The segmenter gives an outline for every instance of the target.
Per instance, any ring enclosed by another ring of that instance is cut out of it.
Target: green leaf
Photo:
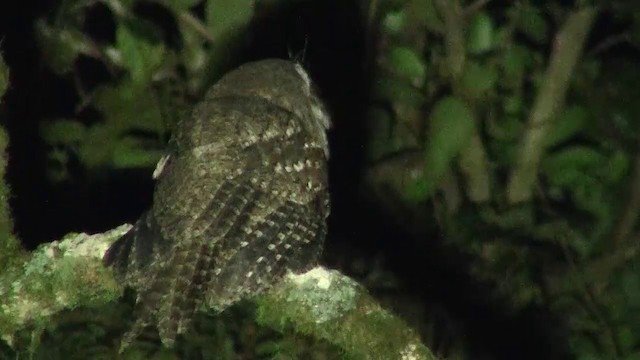
[[[465,67],[461,82],[465,93],[472,97],[476,98],[481,97],[494,89],[497,81],[497,72],[491,67],[485,66],[473,61],[469,61]]]
[[[232,56],[240,50],[240,46],[244,43],[244,37],[247,25],[250,21],[253,15],[253,6],[256,2],[252,0],[208,0],[205,6],[205,16],[207,25],[209,32],[213,38],[213,49],[209,51],[207,55],[205,79],[208,79],[203,83],[208,83],[222,76],[223,69],[228,69],[233,64]]]
[[[572,186],[585,180],[585,175],[591,171],[600,167],[607,163],[607,158],[602,154],[596,150],[585,146],[575,146],[552,153],[543,161],[542,168],[543,172],[552,185],[563,186]]]
[[[113,150],[111,160],[111,165],[115,168],[132,168],[153,167],[164,154],[164,150],[154,149],[146,149],[143,143],[134,137],[130,136],[127,136],[120,139],[118,139]]]
[[[603,235],[603,230],[612,223],[613,217],[613,209],[607,199],[607,190],[602,182],[598,179],[590,174],[586,173],[581,175],[577,180],[568,190],[571,194],[574,203],[576,208],[592,215],[592,222],[589,227],[589,236],[596,239]],[[592,242],[586,242],[588,252],[583,255],[588,256],[594,248]]]
[[[404,9],[399,11],[391,11],[385,15],[382,21],[382,27],[385,33],[392,35],[400,34],[404,30],[407,21]]]
[[[624,353],[632,351],[634,346],[637,342],[637,338],[629,326],[623,326],[619,326],[616,332],[617,343],[618,343]]]
[[[563,111],[555,121],[551,130],[547,135],[545,143],[545,146],[550,147],[557,145],[568,140],[577,134],[584,126],[588,116],[588,112],[584,107],[578,106],[571,106]]]
[[[619,281],[622,288],[622,293],[626,298],[626,303],[636,305],[640,304],[640,275],[637,270],[638,270],[638,266],[634,264],[627,269],[626,269],[621,273],[620,278],[616,281]]]
[[[392,48],[388,55],[390,64],[395,73],[410,81],[414,86],[419,87],[424,83],[426,71],[426,66],[423,58],[418,55],[412,48],[406,47],[398,46],[393,48]]]
[[[532,63],[532,59],[533,53],[525,47],[517,45],[512,45],[504,51],[501,64],[505,77],[502,81],[507,83],[511,87],[520,87],[526,74]]]
[[[200,0],[166,0],[162,2],[168,7],[171,8],[174,12],[186,11],[193,7],[197,5],[202,1]]]
[[[495,33],[493,21],[489,15],[484,12],[480,12],[472,19],[468,30],[467,41],[467,48],[470,54],[481,54],[493,49],[495,42]]]
[[[434,0],[418,0],[418,4],[423,5],[417,10],[421,12],[423,16],[424,20],[424,24],[427,28],[430,31],[437,34],[441,34],[444,28],[444,24],[434,3]]]
[[[486,129],[488,134],[495,139],[507,142],[516,142],[521,136],[525,128],[525,123],[520,117],[511,115],[512,116],[503,116],[494,118],[490,117],[486,123],[487,124]]]
[[[35,25],[35,29],[36,37],[45,59],[44,63],[53,71],[57,74],[65,74],[71,70],[76,59],[81,54],[94,57],[98,55],[97,45],[90,39],[77,29],[69,28],[60,28],[52,27],[42,20],[38,20]]]
[[[85,139],[81,144],[78,151],[78,155],[81,163],[89,169],[95,169],[107,166],[111,161],[112,151],[115,141],[114,133],[111,129],[103,124],[96,124],[90,128]]]
[[[524,109],[524,103],[522,97],[519,95],[511,95],[504,97],[503,105],[503,109],[506,114],[511,115],[517,115],[522,113]]]
[[[75,120],[63,119],[56,119],[58,120],[42,123],[39,130],[41,138],[49,145],[69,145],[78,144],[86,138],[87,129],[85,125]]]
[[[516,23],[518,30],[535,42],[539,44],[546,44],[549,36],[549,31],[547,23],[539,9],[531,5],[520,6],[515,10],[517,18]]]
[[[234,33],[243,28],[249,22],[253,15],[253,0],[208,0],[206,6],[206,20],[211,33],[216,40],[229,35],[229,33]]]
[[[138,0],[111,0],[107,1],[102,1],[105,5],[109,7],[113,13],[119,15],[117,16],[125,15],[128,11],[132,10],[134,6]]]
[[[198,93],[202,88],[207,80],[205,74],[208,67],[207,61],[210,49],[206,46],[202,35],[189,25],[184,22],[179,22],[179,30],[182,36],[182,48],[179,54],[181,62],[185,68],[186,78],[189,80],[184,84],[185,88],[194,89],[194,93]]]
[[[518,156],[519,146],[518,142],[512,141],[508,141],[496,139],[496,140],[488,142],[488,147],[491,154],[490,158],[492,163],[499,166],[509,166],[513,164],[516,160]]]
[[[134,82],[144,83],[148,83],[165,59],[165,48],[163,44],[157,40],[158,35],[155,28],[144,22],[140,21],[130,21],[126,23],[119,25],[116,30],[116,46],[120,53],[122,62],[129,72]]]
[[[488,223],[504,229],[529,229],[533,228],[535,221],[535,209],[529,205],[523,205],[507,209],[506,211],[498,213],[495,209],[485,208],[480,214],[483,220]]]
[[[412,202],[420,202],[428,198],[434,190],[434,186],[433,182],[428,179],[424,177],[419,177],[411,182],[407,182],[405,189],[403,189],[403,196],[405,200]]]
[[[104,86],[96,90],[94,94],[94,104],[98,110],[102,113],[109,127],[113,129],[118,134],[127,132],[134,128],[149,131],[156,133],[160,136],[164,131],[164,126],[158,102],[153,91],[150,91],[148,87],[144,84],[126,80],[115,86]]]
[[[636,352],[629,354],[625,357],[624,356],[624,360],[640,360],[640,353]]]
[[[621,150],[617,150],[609,157],[607,165],[604,169],[603,177],[610,183],[616,183],[624,178],[628,173],[630,167],[630,163],[629,156]]]
[[[385,101],[406,105],[417,108],[424,103],[424,95],[415,87],[405,81],[396,78],[384,77],[376,80],[374,85],[373,96],[376,100]]]
[[[467,144],[474,131],[475,123],[474,115],[464,102],[454,97],[447,97],[438,101],[435,105],[430,116],[430,131],[425,149],[425,178],[423,188],[425,194],[431,194],[443,176],[450,167],[453,160],[462,150]]]

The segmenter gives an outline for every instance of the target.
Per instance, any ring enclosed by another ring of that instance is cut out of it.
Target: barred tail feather
[[[107,266],[113,267],[116,275],[122,282],[129,266],[129,258],[135,242],[136,234],[136,224],[130,230],[110,246],[103,258],[103,263]]]
[[[138,293],[134,312],[135,322],[128,332],[123,336],[120,346],[121,354],[141,332],[147,326],[155,323],[155,317],[160,300],[159,296],[163,293],[163,286],[162,279],[157,279],[159,274],[157,270],[152,270],[153,260],[157,255],[168,243],[162,236],[152,213],[148,212],[143,215],[129,231],[113,243],[103,257],[103,264],[112,267],[116,278],[125,286],[131,287]],[[152,274],[151,278],[142,274]]]
[[[103,258],[103,263],[107,266],[112,267],[117,278],[126,285],[135,288],[137,291],[139,285],[135,281],[141,278],[136,275],[146,270],[151,264],[154,258],[167,244],[167,242],[160,233],[155,219],[152,213],[148,212],[143,215],[130,230],[114,243],[109,248]]]

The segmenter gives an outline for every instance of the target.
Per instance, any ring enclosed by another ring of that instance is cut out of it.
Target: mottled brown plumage
[[[208,93],[189,118],[179,123],[171,142],[169,154],[162,159],[154,173],[157,183],[152,208],[140,218],[132,230],[114,243],[105,256],[105,264],[112,265],[119,280],[137,291],[136,322],[123,339],[122,345],[127,346],[145,326],[156,324],[164,345],[172,346],[177,336],[187,329],[195,311],[200,305],[221,310],[242,298],[258,294],[280,280],[287,271],[302,272],[316,264],[326,233],[326,219],[329,213],[327,182],[328,145],[325,131],[329,126],[329,119],[314,92],[308,76],[299,64],[283,60],[265,60],[246,64],[224,76]]]

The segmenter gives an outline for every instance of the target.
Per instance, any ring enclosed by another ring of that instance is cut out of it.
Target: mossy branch
[[[435,359],[416,334],[404,322],[385,310],[368,295],[365,288],[339,272],[317,267],[304,274],[287,276],[278,286],[255,299],[258,306],[259,321],[265,325],[278,329],[290,327],[297,331],[328,342],[341,348],[350,359]],[[101,260],[108,246],[130,229],[130,225],[124,225],[107,232],[95,235],[79,234],[68,235],[64,239],[40,246],[22,263],[0,274],[0,335],[7,343],[12,344],[14,333],[30,324],[47,324],[50,316],[64,309],[70,309],[80,306],[94,306],[114,301],[121,296],[123,289],[115,280],[110,270],[104,267]]]
[[[545,150],[544,145],[545,140],[552,126],[552,120],[562,108],[577,61],[583,50],[584,45],[597,11],[591,7],[585,7],[570,14],[568,18],[554,40],[553,48],[548,67],[545,73],[528,120],[527,128],[520,146],[519,155],[517,162],[510,176],[507,188],[508,200],[511,204],[527,201],[531,198],[538,171],[538,167]]]
[[[290,326],[299,331],[324,340],[343,349],[348,358],[359,359],[437,359],[421,342],[417,334],[402,321],[384,309],[368,295],[366,289],[345,275],[321,267],[317,267],[301,275],[290,275],[283,284],[259,299],[258,304],[259,322],[277,329],[283,329]]]
[[[11,345],[13,334],[30,323],[44,324],[51,315],[63,310],[79,306],[104,304],[119,297],[122,291],[116,283],[110,271],[102,265],[102,257],[109,245],[129,229],[130,225],[124,225],[105,233],[93,235],[81,234],[70,234],[61,240],[41,245],[22,262],[3,271],[0,276],[0,337]]]

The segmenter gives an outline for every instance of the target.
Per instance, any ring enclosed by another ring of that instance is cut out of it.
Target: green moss
[[[29,260],[15,266],[0,274],[0,297],[4,300],[0,310],[0,335],[9,339],[11,335],[28,324],[46,324],[49,316],[64,309],[70,309],[80,306],[88,306],[104,304],[120,296],[122,290],[115,281],[109,270],[102,265],[100,259],[107,245],[130,227],[124,226],[106,233],[93,236],[78,234],[65,237],[63,241],[43,245],[33,251]]]
[[[287,303],[299,306],[310,310],[312,319],[318,323],[322,323],[336,319],[346,312],[352,310],[355,306],[356,293],[355,288],[355,284],[344,279],[332,280],[324,278],[325,274],[318,274],[312,273],[311,275],[298,278],[295,282],[297,286],[292,286],[287,297]],[[323,307],[313,306],[316,304],[323,304]]]
[[[383,309],[367,294],[365,289],[349,278],[334,271],[329,271],[320,267],[303,274],[290,276],[280,288],[258,299],[258,322],[282,331],[292,327],[298,332],[309,334],[315,338],[324,340],[342,349],[345,353],[345,358],[358,359],[391,359],[395,358],[418,359],[435,359],[428,349],[421,344],[416,335],[406,324]]]

